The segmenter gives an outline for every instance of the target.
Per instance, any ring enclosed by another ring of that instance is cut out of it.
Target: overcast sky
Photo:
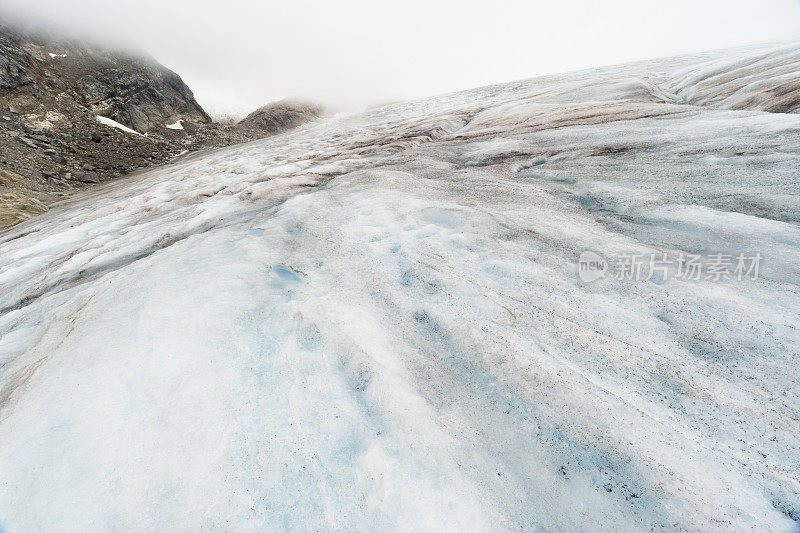
[[[800,39],[800,0],[548,0],[544,1],[400,0],[387,2],[351,0],[329,1],[289,0],[280,2],[237,0],[0,0],[4,12],[24,15],[43,24],[54,21],[80,32],[140,46],[183,77],[201,104],[212,114],[242,114],[269,101],[291,96],[314,100],[341,109],[355,109],[378,103],[430,95],[560,71],[759,42]]]

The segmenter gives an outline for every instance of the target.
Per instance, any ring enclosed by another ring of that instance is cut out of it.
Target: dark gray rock
[[[39,149],[39,147],[33,140],[23,136],[18,137],[24,144],[33,149]]]
[[[14,41],[10,32],[0,31],[0,91],[7,91],[33,82],[33,78],[29,75],[28,70],[25,65],[27,59],[24,53],[19,48]]]
[[[99,175],[94,172],[84,172],[73,175],[72,179],[79,181],[83,183],[99,183],[100,179]]]

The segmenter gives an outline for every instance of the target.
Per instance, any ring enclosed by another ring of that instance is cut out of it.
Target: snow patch
[[[114,120],[107,117],[100,116],[96,116],[97,120],[104,125],[116,128],[126,132],[142,136],[146,136]]]
[[[182,130],[184,129],[182,125],[182,119],[178,119],[175,123],[165,125],[166,128],[174,130]]]

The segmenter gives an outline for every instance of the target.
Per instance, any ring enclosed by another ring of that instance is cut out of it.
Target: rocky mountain
[[[0,37],[0,86],[7,107],[16,113],[44,115],[49,111],[59,108],[79,106],[97,115],[105,116],[143,133],[180,120],[209,124],[211,119],[196,101],[191,91],[179,76],[151,58],[92,46],[82,42],[39,34],[25,33],[3,25]]]
[[[322,111],[321,107],[312,103],[285,100],[278,102],[271,103],[251,113],[238,124],[240,128],[250,133],[253,137],[260,138],[279,133],[296,127],[321,115]]]
[[[239,143],[293,128],[319,114],[316,106],[283,102],[263,108],[241,125],[215,123],[197,102],[189,88],[178,75],[146,55],[104,48],[82,41],[38,31],[24,31],[0,22],[0,228],[7,227],[46,210],[47,206],[91,185],[170,160],[184,152]]]

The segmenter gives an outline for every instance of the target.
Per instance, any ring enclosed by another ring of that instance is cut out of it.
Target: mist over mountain
[[[652,0],[615,0],[603,3],[589,0],[535,1],[502,0],[491,5],[475,0],[408,0],[401,9],[390,3],[343,0],[332,2],[305,0],[279,3],[230,0],[224,3],[189,0],[123,0],[112,2],[101,0],[3,0],[0,10],[36,25],[56,25],[72,33],[93,38],[101,44],[142,49],[182,76],[197,100],[212,117],[233,116],[238,120],[267,102],[291,98],[315,102],[335,110],[353,111],[372,106],[559,72],[730,47],[800,38],[800,4],[795,0],[673,0],[668,7]]]

